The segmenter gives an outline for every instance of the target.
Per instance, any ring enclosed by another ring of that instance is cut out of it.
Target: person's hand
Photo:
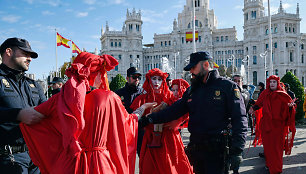
[[[141,108],[142,106],[144,110],[149,109],[151,109],[157,105],[157,102],[154,102],[150,103],[146,103],[141,106]]]
[[[242,158],[243,159],[241,154],[236,154],[238,155],[230,155],[230,169],[233,170],[238,170],[241,162],[242,162]]]
[[[33,109],[35,108],[24,108],[26,109],[22,109],[19,113],[17,117],[17,121],[18,120],[26,124],[31,125],[35,124],[41,121],[44,117],[45,116],[35,110]]]
[[[291,103],[288,103],[288,106],[291,107],[295,106],[296,105],[295,102],[297,99],[296,97],[295,99],[293,99]]]
[[[157,112],[164,109],[168,106],[165,102],[161,102],[161,104],[154,108],[153,108],[152,112]]]
[[[253,107],[250,107],[249,112],[247,112],[251,115],[255,114],[254,113],[254,111]]]

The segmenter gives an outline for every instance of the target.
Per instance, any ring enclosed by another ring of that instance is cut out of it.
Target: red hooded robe
[[[293,107],[289,108],[288,103],[292,103],[292,100],[288,94],[284,90],[280,85],[280,80],[278,76],[272,75],[266,80],[267,88],[262,93],[257,101],[256,100],[255,106],[262,108],[262,117],[260,121],[259,129],[261,130],[262,142],[263,143],[266,162],[266,167],[267,165],[271,174],[282,173],[283,157],[283,152],[285,147],[285,154],[289,155],[293,146],[293,142],[296,129],[295,128],[295,108]],[[273,79],[277,81],[277,89],[273,91],[270,88],[270,80]]]
[[[186,80],[182,79],[176,79],[172,80],[172,82],[171,88],[174,86],[172,85],[177,85],[178,87],[178,97],[176,97],[176,100],[178,100],[182,97],[184,93],[188,88],[190,86],[188,82]],[[180,124],[178,125],[180,129],[186,128],[188,127],[189,115],[190,114],[185,114],[184,116],[179,118],[179,119],[176,121]],[[184,124],[181,124],[182,123]]]
[[[29,126],[24,124],[20,124],[21,129],[28,147],[31,158],[35,164],[39,167],[42,173],[66,174],[70,173],[83,174],[95,174],[102,173],[109,174],[114,173],[119,174],[134,173],[136,153],[136,148],[137,116],[133,114],[128,114],[123,105],[119,97],[114,93],[108,90],[107,76],[106,72],[114,68],[118,63],[116,59],[108,55],[98,56],[90,53],[82,52],[76,58],[70,68],[66,70],[66,74],[70,79],[65,84],[59,93],[53,96],[49,100],[34,109],[46,116],[46,118],[36,125]],[[86,94],[94,83],[101,88]]]
[[[161,137],[161,147],[157,148],[150,148],[146,146],[151,143],[154,129],[152,125],[145,127],[145,133],[143,139],[140,155],[139,166],[140,170],[140,174],[163,174],[161,173],[170,174],[188,174],[193,173],[192,168],[186,155],[184,149],[183,143],[179,133],[177,129],[169,129],[169,127],[165,127],[165,123],[164,125]],[[157,102],[158,106],[162,101],[170,105],[176,100],[173,95],[169,89],[166,83],[166,79],[169,74],[162,72],[160,69],[156,68],[149,71],[146,75],[146,79],[143,85],[143,89],[145,90],[145,93],[138,96],[132,103],[131,108],[134,110],[140,106],[145,103],[152,102]],[[152,76],[158,76],[162,77],[163,81],[160,89],[160,93],[154,93],[151,80]],[[145,111],[145,114],[149,113],[149,111]]]

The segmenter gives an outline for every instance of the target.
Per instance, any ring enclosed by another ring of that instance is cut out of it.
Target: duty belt
[[[7,155],[11,154],[20,153],[28,151],[28,149],[26,145],[27,144],[22,144],[24,145],[0,145],[0,156],[3,155]]]

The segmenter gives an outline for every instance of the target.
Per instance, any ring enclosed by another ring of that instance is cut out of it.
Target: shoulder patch
[[[10,88],[10,84],[9,83],[6,79],[2,79],[2,82],[6,88]]]
[[[239,99],[241,95],[240,92],[241,91],[237,88],[234,89],[235,96]]]

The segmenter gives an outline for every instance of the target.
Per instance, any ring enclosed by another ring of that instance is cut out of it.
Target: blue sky
[[[127,8],[131,11],[134,7],[136,11],[141,10],[143,23],[143,43],[153,43],[153,39],[154,33],[161,34],[171,32],[173,20],[183,10],[183,6],[186,4],[186,0],[0,0],[0,44],[7,38],[12,37],[19,37],[27,39],[30,43],[32,47],[39,55],[38,59],[34,59],[31,64],[28,73],[34,73],[37,79],[47,75],[51,70],[55,70],[55,27],[62,36],[73,41],[80,49],[84,48],[88,51],[101,50],[101,45],[99,40],[101,33],[101,27],[104,27],[107,20],[111,30],[121,30],[126,14]],[[214,11],[219,23],[218,28],[229,28],[236,25],[238,40],[242,40],[243,36],[243,15],[242,11],[243,5],[243,0],[210,0],[210,8],[215,10]],[[296,4],[300,2],[301,32],[306,33],[306,0],[283,0],[283,6],[288,13],[296,13]],[[58,49],[58,67],[66,61],[69,61],[71,56],[71,50],[61,46]],[[279,6],[279,0],[270,0],[272,14],[276,13]],[[264,0],[264,4],[267,10],[267,0]]]

